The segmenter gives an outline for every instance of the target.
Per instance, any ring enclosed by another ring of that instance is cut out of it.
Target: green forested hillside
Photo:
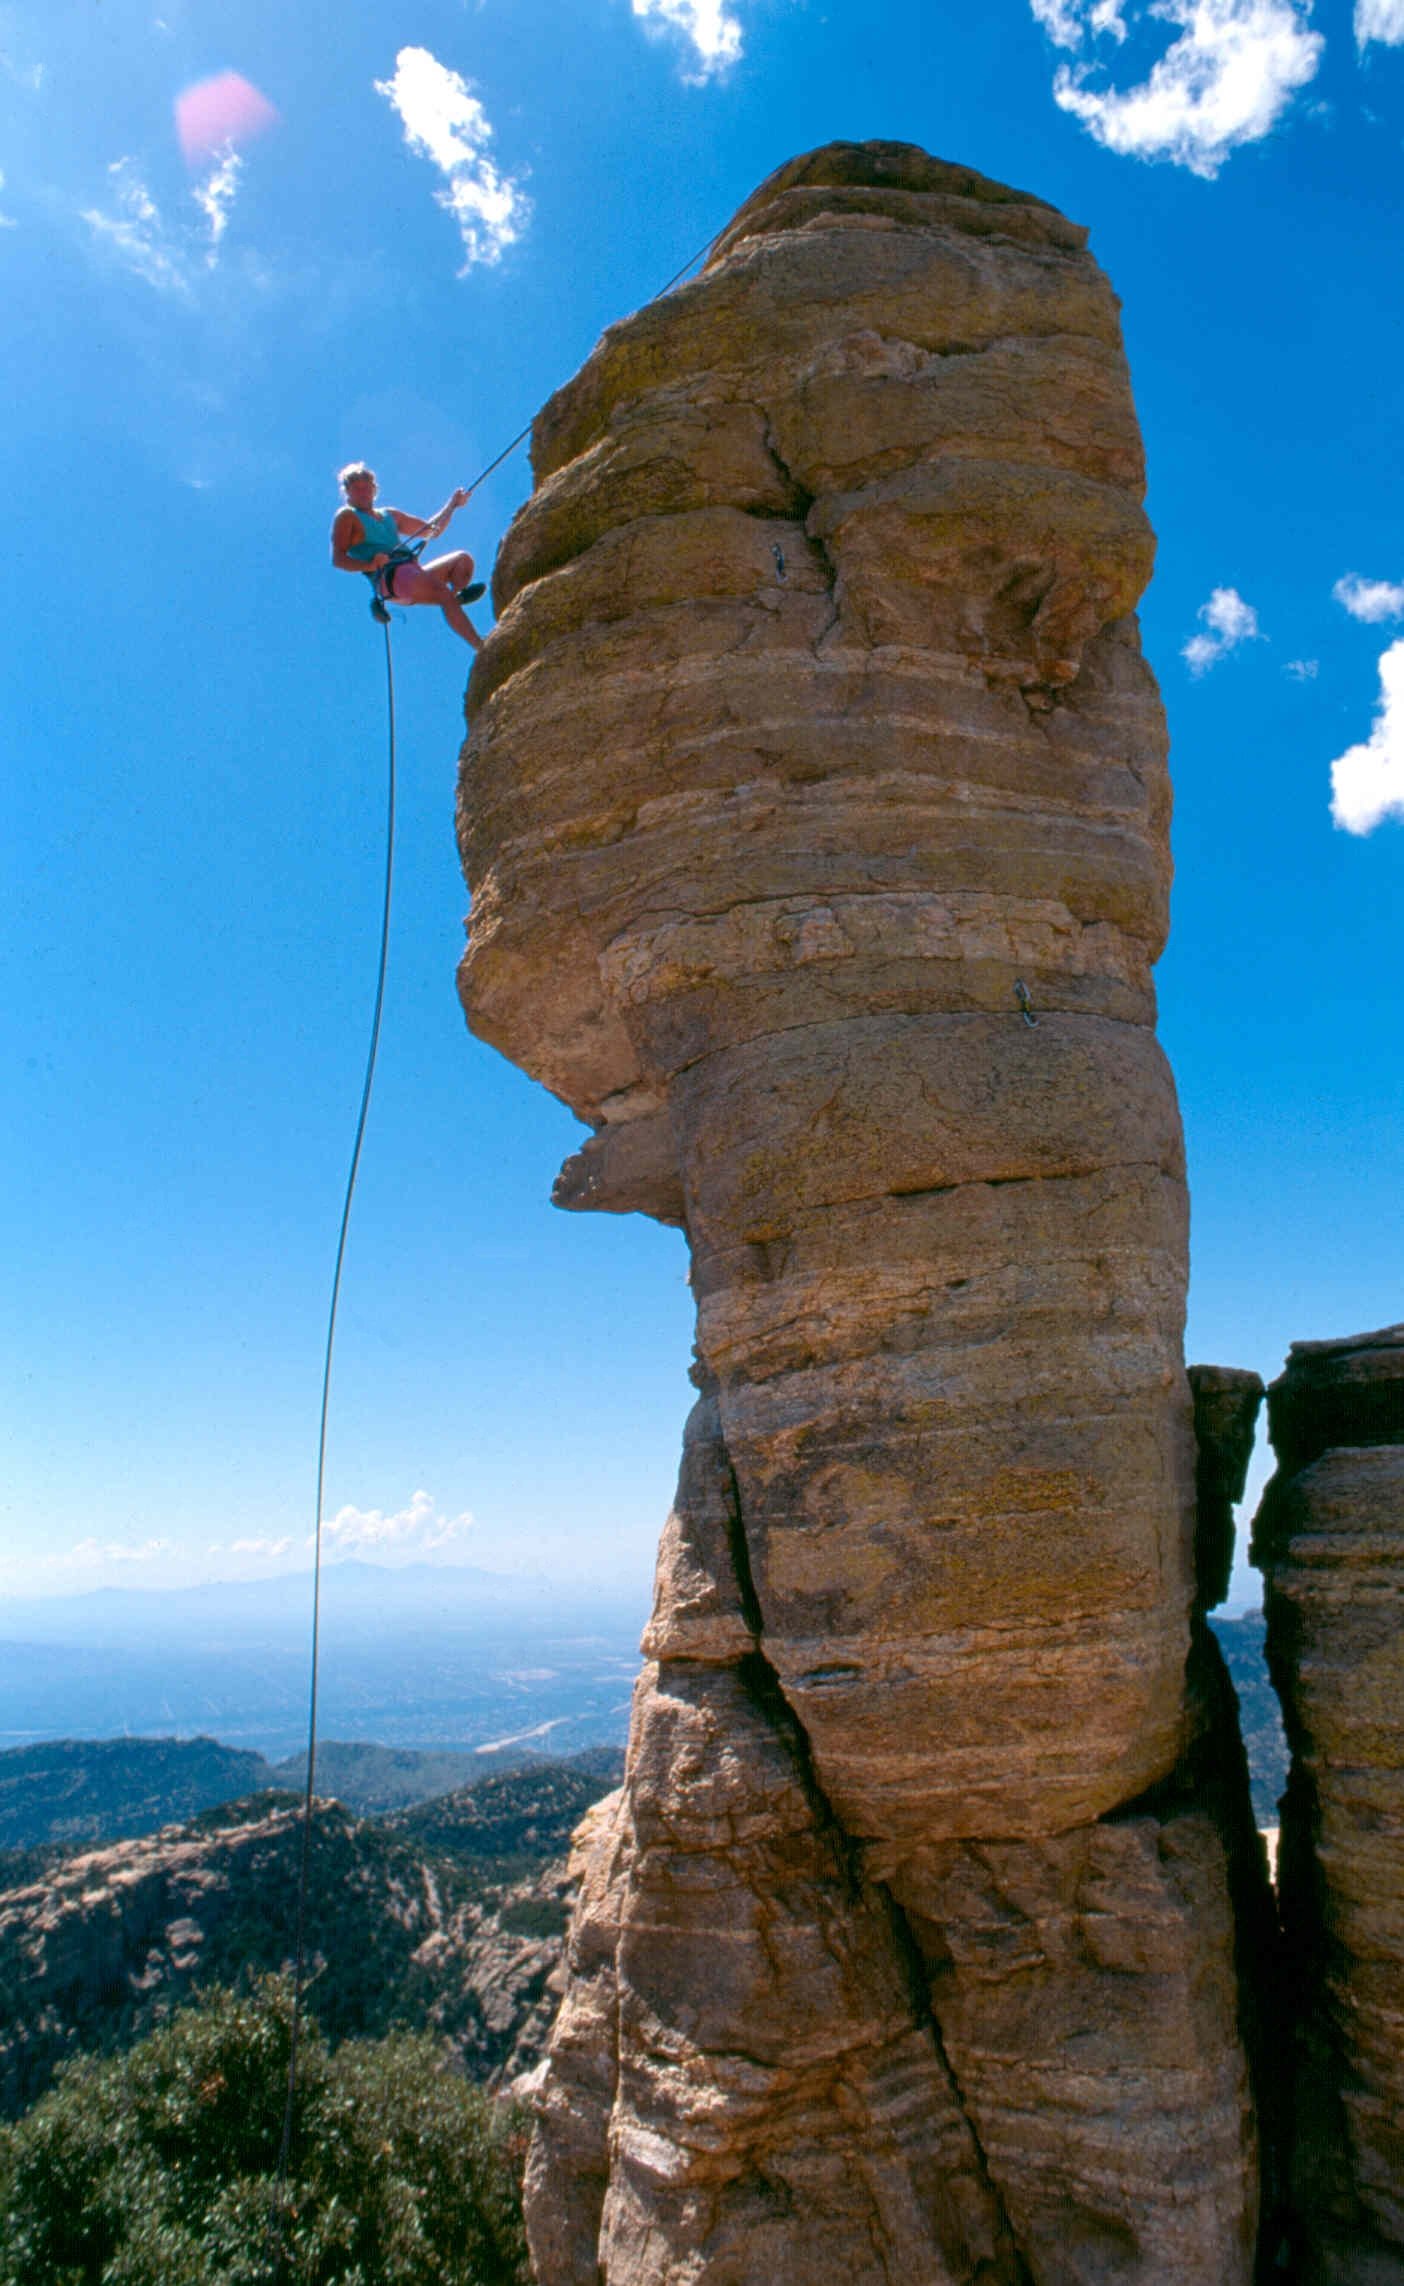
[[[316,1761],[316,1789],[320,1795],[334,1797],[362,1815],[381,1815],[471,1783],[490,1767],[473,1750],[449,1748],[393,1748],[371,1742],[320,1741]],[[306,1786],[306,1753],[289,1757],[276,1765],[272,1782],[301,1792]]]
[[[622,1756],[594,1755],[586,1768],[579,1762],[544,1763],[475,1780],[473,1784],[395,1814],[384,1821],[387,1831],[430,1852],[451,1856],[463,1864],[495,1868],[499,1875],[512,1865],[525,1865],[564,1853],[574,1829],[587,1808],[622,1777]]]
[[[401,2028],[434,2031],[475,2078],[507,2080],[536,2062],[555,2011],[553,1986],[567,1918],[564,1858],[571,1828],[610,1780],[566,1766],[504,1773],[387,1824],[356,1818],[339,1803],[319,1802],[314,1821],[307,1925],[317,2017],[332,2041]],[[282,1969],[293,1953],[300,1807],[294,1795],[265,1793],[151,1834],[88,1851],[56,1851],[16,1863],[0,1895],[0,2113],[12,2116],[41,2095],[61,2061],[78,2053],[113,2053],[141,2037],[194,1992]]]
[[[1210,1621],[1222,1649],[1239,1702],[1240,1726],[1250,1767],[1254,1813],[1260,1827],[1273,1827],[1279,1823],[1278,1801],[1287,1783],[1289,1756],[1278,1701],[1267,1671],[1264,1655],[1265,1621],[1260,1611],[1229,1618],[1216,1616]]]
[[[201,1737],[46,1742],[0,1752],[0,1853],[115,1841],[189,1819],[204,1810],[271,1788],[303,1792],[307,1758],[301,1754],[272,1765],[263,1756]],[[501,1780],[521,1767],[542,1767],[540,1757],[487,1761],[469,1748],[389,1747],[375,1743],[325,1740],[317,1747],[317,1794],[339,1800],[358,1813],[375,1817],[475,1783]],[[591,1749],[565,1766],[603,1775],[623,1766],[616,1749]]]
[[[187,1740],[139,1739],[46,1742],[0,1752],[0,1851],[113,1841],[185,1819],[279,1781],[260,1754],[227,1747],[208,1737]]]

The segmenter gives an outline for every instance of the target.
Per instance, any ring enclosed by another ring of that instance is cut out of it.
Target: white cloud
[[[1055,43],[1070,50],[1109,35],[1120,45],[1127,38],[1127,10],[1180,27],[1180,33],[1140,83],[1122,90],[1088,83],[1099,66],[1092,56],[1059,67],[1054,84],[1055,101],[1109,149],[1127,156],[1169,160],[1212,179],[1234,148],[1268,135],[1295,93],[1315,76],[1324,46],[1322,36],[1308,29],[1311,0],[1137,0],[1029,0],[1034,15]],[[1357,0],[1361,7],[1404,12],[1404,0]]]
[[[1221,587],[1214,590],[1197,614],[1209,631],[1193,635],[1182,648],[1182,655],[1195,675],[1201,675],[1242,642],[1261,638],[1256,611],[1232,588]]]
[[[41,90],[45,74],[45,66],[39,62],[22,62],[8,49],[0,49],[0,66],[11,80],[21,87],[35,94]]]
[[[1030,0],[1031,12],[1051,40],[1057,45],[1074,49],[1082,43],[1084,24],[1079,0]]]
[[[1356,0],[1354,15],[1354,28],[1357,45],[1362,48],[1372,41],[1391,46],[1404,45],[1404,0]]]
[[[189,294],[190,283],[184,251],[168,230],[143,179],[130,157],[114,161],[108,168],[115,196],[116,212],[103,213],[95,209],[81,210],[81,219],[90,227],[96,239],[159,291]]]
[[[15,218],[0,212],[0,228],[12,228],[17,227]],[[4,188],[5,180],[4,173],[0,169],[0,189]]]
[[[743,50],[740,23],[726,12],[724,0],[632,0],[633,15],[642,20],[657,20],[682,33],[694,49],[698,67],[686,76],[696,84],[722,73],[738,60]],[[1061,0],[1050,0],[1055,9]]]
[[[506,249],[520,238],[531,208],[516,179],[501,175],[487,152],[494,134],[483,107],[466,81],[422,47],[404,47],[398,52],[393,80],[373,83],[398,112],[409,148],[432,162],[445,177],[445,187],[435,193],[436,201],[456,218],[464,250],[461,276],[477,264],[496,264]]]
[[[101,1542],[95,1537],[89,1537],[60,1554],[41,1560],[47,1567],[66,1570],[82,1570],[103,1564],[146,1564],[170,1552],[171,1543],[167,1539],[151,1538],[142,1543],[120,1542]]]
[[[1320,662],[1314,659],[1297,659],[1287,662],[1284,668],[1284,672],[1299,683],[1318,679]]]
[[[1368,741],[1352,747],[1331,764],[1333,824],[1355,835],[1366,835],[1388,817],[1404,818],[1404,641],[1396,640],[1380,659],[1381,700]]]
[[[345,1506],[333,1517],[323,1519],[323,1543],[330,1557],[360,1552],[410,1557],[434,1554],[462,1540],[473,1526],[473,1515],[466,1511],[451,1517],[440,1514],[430,1493],[417,1489],[407,1506],[391,1515],[379,1510]]]
[[[1057,45],[1070,48],[1080,46],[1085,30],[1109,35],[1121,42],[1128,35],[1123,13],[1123,0],[1030,0],[1030,7],[1035,18]]]
[[[129,1576],[133,1568],[156,1567],[160,1577],[175,1549],[170,1539],[152,1536],[140,1542],[133,1539],[102,1539],[93,1533],[66,1547],[8,1551],[4,1594],[27,1593],[84,1592],[96,1587],[111,1586]]]
[[[290,1536],[275,1538],[264,1536],[240,1537],[230,1542],[219,1542],[208,1544],[207,1555],[227,1554],[246,1559],[276,1560],[288,1554],[294,1544]]]
[[[231,145],[206,180],[195,188],[192,195],[206,217],[209,229],[209,250],[207,261],[211,267],[217,261],[219,246],[227,227],[229,214],[237,188],[242,162],[238,153]]]
[[[1368,579],[1353,573],[1337,581],[1333,589],[1333,597],[1353,617],[1365,623],[1378,624],[1404,617],[1404,584]]]

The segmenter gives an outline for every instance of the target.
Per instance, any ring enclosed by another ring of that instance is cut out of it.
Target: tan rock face
[[[1164,717],[1130,617],[1152,562],[1116,302],[1076,228],[1041,203],[901,145],[836,145],[783,168],[740,212],[700,278],[612,329],[535,427],[536,490],[503,544],[494,588],[501,619],[474,671],[459,817],[474,909],[462,984],[471,1025],[569,1102],[596,1132],[558,1179],[559,1202],[680,1221],[691,1246],[703,1398],[666,1544],[610,1877],[617,2074],[601,2156],[600,2259],[608,2279],[1246,2278],[1251,2134],[1236,2032],[1150,1980],[1117,2020],[1121,2080],[1164,2002],[1209,2141],[1181,2135],[1159,2202],[1090,2203],[1084,2253],[1038,2252],[979,2150],[972,2110],[900,2141],[905,2224],[873,2220],[841,2156],[840,2087],[875,2122],[895,2054],[935,2121],[952,2081],[926,1969],[964,1847],[1027,1848],[1041,1926],[1070,1926],[1082,1882],[1133,1925],[1147,1881],[1096,1824],[1170,1778],[1193,1739],[1184,1683],[1193,1592],[1194,1452],[1181,1348],[1187,1219],[1178,1108],[1151,1026],[1169,879]],[[770,1932],[689,2049],[658,1996],[674,1968],[695,1996],[722,1971],[717,1929],[748,1924],[753,1902]],[[1023,2202],[1032,2217],[1096,2174],[1072,2081],[1050,2077],[1050,2157]],[[773,2147],[787,2188],[752,2268],[727,2252]],[[1187,1891],[1166,1876],[1154,1912],[1222,1964],[1223,1914],[1196,1941]],[[724,1758],[732,1793],[682,1816],[687,1758]],[[793,2088],[774,2077],[821,2007],[833,2040]],[[692,2108],[705,2084],[733,2189],[706,2172]],[[762,2073],[753,2110],[713,2059],[726,2052]],[[551,2170],[541,2158],[533,2229],[551,2232]],[[767,2008],[788,2028],[768,2060],[753,2045]],[[1150,1809],[1142,1853],[1181,1848]],[[1223,1884],[1207,1841],[1194,1858],[1207,1894]],[[778,1817],[805,1870],[777,1871]],[[701,1895],[703,1937],[680,1917],[682,1892]],[[568,2073],[578,2017],[568,2000],[559,2051]],[[919,1998],[891,1999],[902,1950]]]
[[[931,1962],[933,2003],[952,2066],[1031,2274],[1039,2280],[1249,2278],[1253,2272],[1255,2211],[1242,2192],[1256,2165],[1235,2026],[1238,2006],[1224,1842],[1211,1817],[1193,1809],[1090,1826],[1045,1843],[947,1844],[930,1860],[928,1895],[936,1912],[913,1922]]]
[[[1338,1342],[1297,1344],[1269,1396],[1273,1441],[1280,1463],[1255,1523],[1255,1557],[1266,1574],[1269,1658],[1294,1758],[1283,1813],[1280,1865],[1295,2057],[1291,2189],[1301,2277],[1312,2286],[1387,2286],[1404,2278],[1404,1625],[1404,1327]]]
[[[1197,1453],[1196,1482],[1197,1531],[1196,1562],[1199,1602],[1206,1611],[1220,1604],[1228,1594],[1234,1549],[1233,1507],[1242,1497],[1254,1444],[1257,1417],[1264,1393],[1263,1381],[1254,1371],[1210,1365],[1189,1367]]]

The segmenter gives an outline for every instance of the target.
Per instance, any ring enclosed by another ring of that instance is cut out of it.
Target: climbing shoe
[[[477,581],[458,591],[457,599],[460,605],[468,605],[476,602],[482,598],[486,592],[486,583],[482,581]]]

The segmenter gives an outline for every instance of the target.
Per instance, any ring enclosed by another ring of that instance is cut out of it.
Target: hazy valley
[[[454,1567],[408,1566],[397,1570],[349,1561],[327,1568],[322,1586],[320,1729],[328,1737],[371,1739],[389,1745],[522,1746],[564,1755],[594,1744],[623,1743],[645,1609],[641,1601]],[[277,1759],[300,1752],[306,1737],[311,1578],[299,1577],[167,1591],[116,1591],[0,1603],[0,1747],[49,1739],[202,1734]]]

